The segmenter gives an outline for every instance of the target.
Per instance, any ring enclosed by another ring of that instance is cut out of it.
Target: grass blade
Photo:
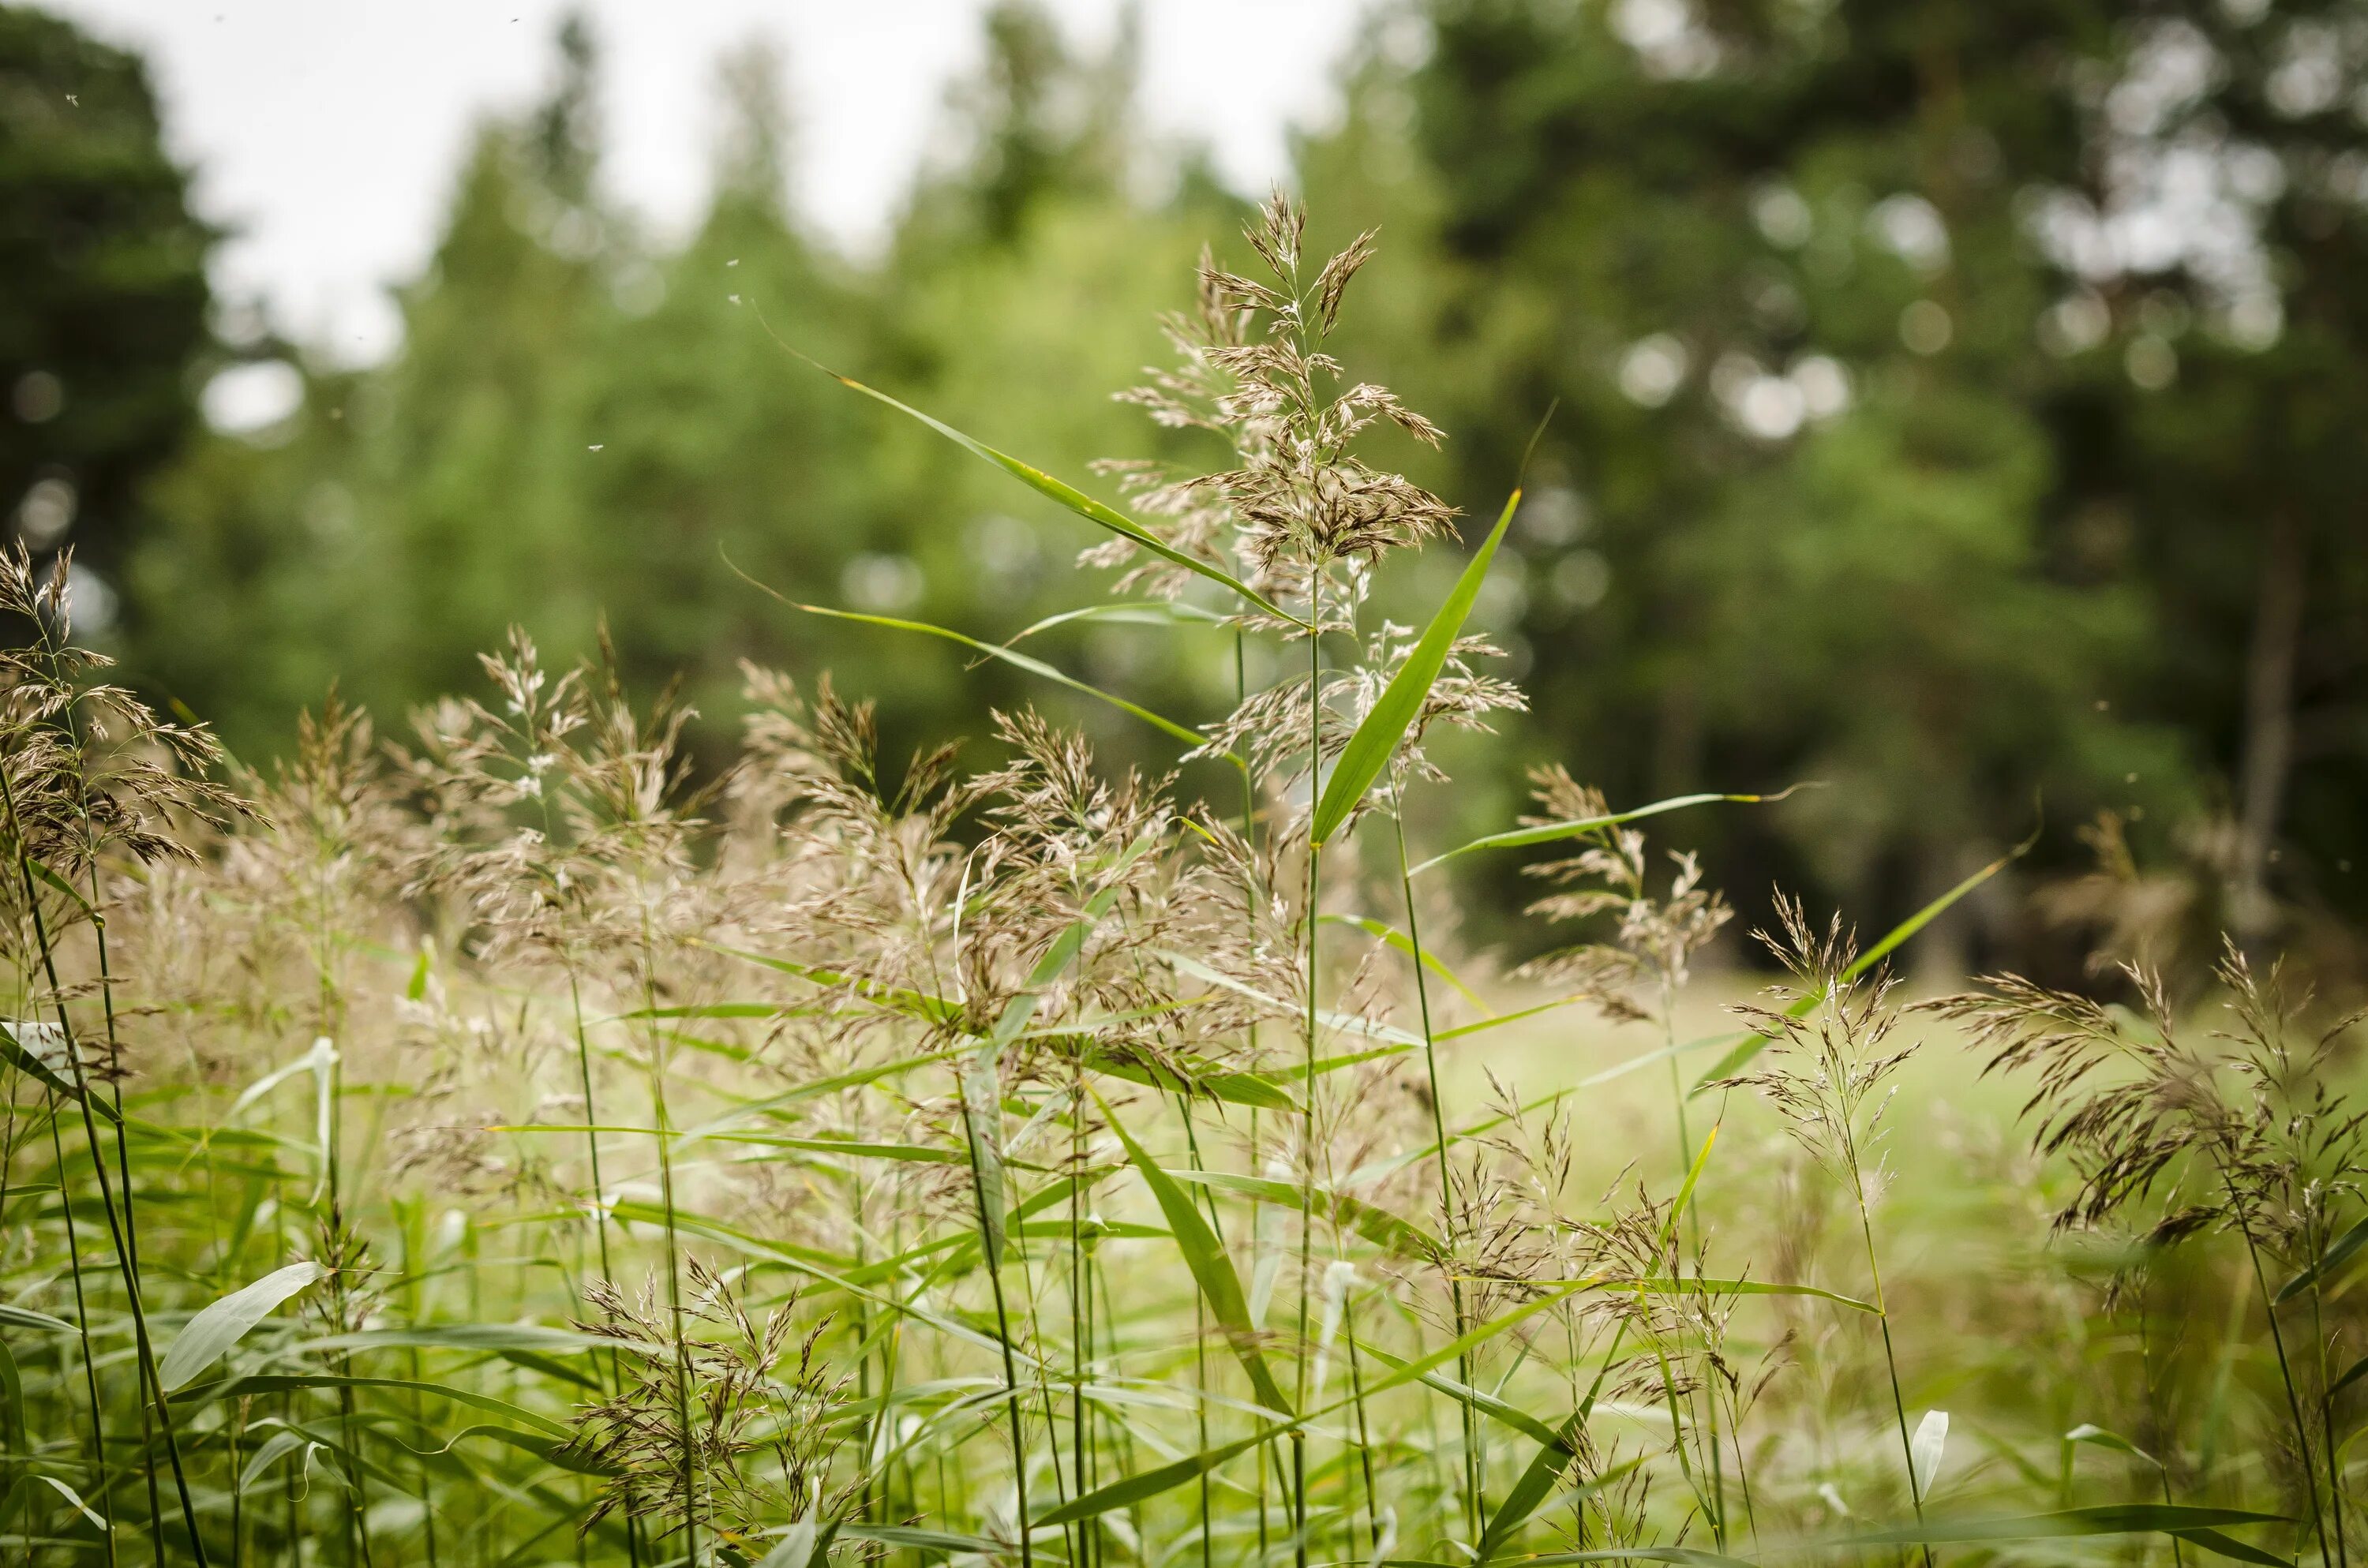
[[[1534,825],[1486,835],[1417,863],[1409,869],[1408,876],[1417,875],[1467,854],[1492,849],[1520,847],[1564,839],[1695,805],[1721,802],[1759,803],[1782,800],[1800,785],[1771,795],[1739,793],[1700,793],[1670,798],[1625,812]]]
[[[2332,1277],[2368,1244],[2368,1218],[2364,1218],[2352,1225],[2328,1245],[2319,1260],[2299,1272],[2280,1290],[2274,1300],[2281,1305],[2311,1288],[2314,1283]]]
[[[1201,1293],[1245,1369],[1261,1403],[1273,1412],[1289,1415],[1293,1409],[1265,1362],[1238,1276],[1229,1256],[1193,1200],[1126,1130],[1105,1101],[1100,1103],[1106,1118],[1151,1191]]]
[[[985,444],[888,394],[823,366],[803,354],[796,355],[845,386],[912,418],[1076,514],[1127,540],[1149,552],[1224,586],[1267,613],[1285,620],[1297,620],[1252,587],[1224,571],[1167,545],[1136,521],[1042,471]]]
[[[776,593],[774,597],[805,613],[928,635],[965,646],[982,654],[1112,706],[1196,748],[1207,742],[1204,735],[1128,699],[1074,677],[1044,661],[929,622],[813,605],[789,599]],[[773,594],[762,584],[754,585]]]
[[[231,1349],[277,1307],[328,1276],[331,1271],[317,1262],[307,1261],[286,1266],[212,1302],[191,1318],[167,1347],[158,1369],[159,1384],[167,1393],[182,1388]]]
[[[1193,1480],[1230,1460],[1285,1432],[1288,1426],[1278,1424],[1250,1436],[1106,1484],[1038,1516],[1033,1522],[1039,1528],[1048,1528],[1066,1524],[1138,1504]]]
[[[1357,728],[1336,762],[1316,805],[1309,835],[1314,846],[1321,848],[1348,818],[1389,762],[1435,683],[1474,604],[1491,562],[1520,500],[1521,491],[1514,490],[1498,518],[1407,657]]]
[[[79,1104],[85,1098],[73,1081],[55,1071],[38,1051],[27,1048],[18,1038],[19,1029],[41,1038],[38,1032],[45,1028],[54,1033],[54,1027],[21,1022],[0,1025],[0,1062],[21,1072],[52,1092]],[[110,1122],[117,1120],[116,1113],[104,1098],[93,1097],[85,1102],[101,1117]]]

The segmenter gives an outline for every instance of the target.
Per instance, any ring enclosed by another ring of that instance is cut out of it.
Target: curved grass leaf
[[[61,893],[85,915],[97,919],[101,918],[82,892],[65,879],[36,858],[22,857],[23,863],[34,877]]]
[[[1910,1445],[1910,1475],[1918,1502],[1929,1501],[1944,1459],[1950,1421],[1947,1412],[1936,1409],[1928,1412],[1920,1421]]]
[[[2085,1423],[2065,1433],[2062,1441],[2066,1446],[2087,1444],[2105,1448],[2135,1458],[2158,1470],[2162,1468],[2159,1460],[2122,1436],[2093,1425]]]
[[[44,1482],[57,1493],[77,1513],[103,1534],[108,1531],[108,1521],[94,1510],[72,1486],[58,1478],[44,1474],[38,1474],[30,1478]]]
[[[1471,1023],[1435,1031],[1433,1040],[1437,1044],[1510,1025],[1588,1000],[1588,996],[1582,994],[1563,997],[1508,1013],[1495,1015]]]
[[[1547,1443],[1543,1444],[1484,1528],[1475,1556],[1481,1568],[1511,1539],[1514,1532],[1547,1500],[1577,1454],[1581,1436],[1617,1360],[1625,1335],[1624,1326],[1615,1336],[1584,1397]],[[1601,1472],[1577,1490],[1572,1501],[1578,1502],[1620,1480],[1652,1456],[1640,1453],[1622,1464]]]
[[[1291,1431],[1293,1422],[1272,1424],[1246,1437],[1115,1481],[1039,1515],[1035,1521],[1040,1528],[1067,1523],[1136,1504],[1196,1479],[1230,1459]],[[1545,1295],[1471,1331],[1446,1346],[1397,1367],[1383,1378],[1308,1415],[1311,1420],[1346,1407],[1359,1398],[1369,1399],[1388,1390],[1416,1381],[1562,1301],[1571,1292],[1565,1290]],[[1145,1154],[1137,1163],[1150,1182],[1155,1175],[1164,1179],[1153,1184],[1156,1195],[1166,1188],[1163,1203],[1173,1200],[1188,1213],[1194,1212],[1190,1200]],[[1216,1254],[1228,1278],[1232,1273],[1230,1261]],[[1206,1237],[1205,1221],[1196,1221]]]
[[[2293,1558],[2277,1555],[2237,1540],[2215,1529],[2197,1528],[2168,1531],[2175,1539],[2237,1561],[2260,1565],[2264,1568],[2292,1568]]]
[[[1564,1442],[1558,1430],[1498,1396],[1474,1388],[1436,1371],[1419,1373],[1420,1382],[1547,1448]],[[1359,1340],[1357,1348],[1393,1372],[1405,1368],[1407,1361],[1367,1341]]]
[[[1309,831],[1312,846],[1320,848],[1347,820],[1393,756],[1440,675],[1484,582],[1489,566],[1522,496],[1518,488],[1510,495],[1500,517],[1413,648],[1352,734],[1334,766],[1318,800]]]
[[[546,1435],[563,1439],[572,1436],[566,1425],[503,1400],[452,1384],[405,1380],[334,1375],[249,1374],[174,1392],[175,1403],[200,1403],[262,1393],[312,1390],[380,1389],[438,1396],[543,1431]]]
[[[1227,617],[1182,600],[1124,600],[1091,605],[1045,617],[1013,634],[1003,645],[1008,647],[1033,635],[1064,624],[1082,621],[1126,624],[1167,625],[1190,624],[1219,626],[1229,624]]]
[[[989,446],[888,394],[825,367],[796,350],[790,351],[847,387],[909,416],[1071,511],[1170,562],[1223,585],[1267,613],[1285,620],[1304,624],[1234,575],[1171,547],[1136,521],[1038,469]]]
[[[1403,1362],[1385,1376],[1365,1385],[1361,1397],[1368,1398],[1411,1381],[1466,1355],[1539,1313],[1561,1303],[1583,1286],[1566,1285],[1548,1290],[1522,1306],[1472,1329],[1444,1346],[1410,1361]]]
[[[1104,1115],[1159,1206],[1184,1259],[1211,1311],[1249,1377],[1258,1398],[1267,1409],[1290,1415],[1293,1409],[1266,1363],[1237,1274],[1230,1258],[1196,1204],[1137,1142],[1103,1101]]]
[[[613,1339],[534,1324],[454,1324],[361,1331],[307,1341],[290,1346],[290,1350],[312,1353],[345,1352],[393,1348],[445,1349],[480,1353],[529,1352],[547,1356],[612,1349],[651,1356],[666,1355],[665,1346]]]
[[[2328,1245],[2319,1260],[2297,1274],[2281,1289],[2274,1299],[2277,1304],[2283,1304],[2323,1279],[2333,1276],[2368,1244],[2368,1218],[2363,1218],[2352,1225]]]
[[[1204,1450],[1153,1469],[1129,1475],[1082,1494],[1059,1506],[1039,1513],[1033,1522],[1039,1528],[1063,1525],[1135,1505],[1194,1480],[1228,1460],[1287,1431],[1287,1425],[1277,1425],[1230,1443]]]
[[[21,1376],[15,1357],[4,1342],[0,1342],[0,1452],[17,1454],[26,1451],[28,1426]]]
[[[965,1063],[960,1080],[968,1164],[976,1190],[975,1209],[988,1269],[999,1270],[1007,1245],[1005,1176],[1000,1134],[1001,1095],[996,1061],[983,1050]]]
[[[1457,992],[1489,1020],[1494,1018],[1494,1010],[1480,994],[1433,953],[1417,946],[1404,933],[1383,921],[1369,917],[1329,912],[1319,916],[1319,923],[1347,926],[1367,933],[1400,953],[1419,961],[1422,966]]]
[[[10,1304],[0,1304],[0,1325],[73,1335],[80,1332],[73,1324],[40,1312]]]
[[[808,1517],[786,1527],[779,1540],[756,1563],[756,1568],[806,1568],[814,1556],[818,1521]]]
[[[54,1037],[60,1041],[58,1051],[62,1056],[64,1047],[57,1027],[21,1020],[0,1024],[0,1061],[14,1067],[52,1092],[78,1104],[86,1101],[80,1088],[54,1067],[41,1051],[27,1047],[19,1039],[20,1031],[38,1040]],[[103,1096],[90,1096],[86,1102],[91,1108],[111,1123],[119,1119],[115,1112]]]
[[[222,1356],[279,1305],[328,1276],[330,1270],[315,1261],[305,1261],[284,1267],[214,1301],[191,1317],[169,1345],[156,1369],[161,1387],[167,1392],[182,1388]]]
[[[1412,866],[1407,875],[1417,875],[1466,854],[1493,849],[1520,847],[1564,839],[1697,805],[1720,802],[1759,803],[1781,800],[1793,791],[1790,789],[1772,795],[1743,793],[1698,793],[1670,798],[1629,811],[1540,824],[1485,835]]]
[[[828,608],[791,600],[777,594],[781,602],[806,613],[923,634],[951,642],[1052,682],[1109,704],[1196,748],[1205,744],[1208,737],[1131,700],[1081,680],[1042,660],[932,623],[894,617]]]
[[[239,1473],[235,1491],[244,1495],[255,1491],[275,1465],[289,1453],[306,1446],[306,1438],[295,1432],[285,1429],[272,1432],[256,1447]]]

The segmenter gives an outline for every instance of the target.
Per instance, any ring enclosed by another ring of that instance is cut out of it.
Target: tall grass
[[[9,561],[0,596],[35,636],[7,653],[0,759],[11,975],[0,1150],[0,1561],[276,1563],[1148,1563],[1951,1561],[2347,1560],[2360,1357],[2361,1123],[2340,1096],[2352,1028],[2232,956],[2212,994],[2235,1004],[2230,1039],[2203,1046],[2143,971],[2137,1014],[2009,979],[1908,1013],[1881,961],[1930,915],[1865,945],[1790,904],[1770,944],[1790,978],[1763,1003],[1695,972],[1728,915],[1694,859],[1655,857],[1640,823],[1719,796],[1617,809],[1557,768],[1537,776],[1538,815],[1468,845],[1421,843],[1442,733],[1521,705],[1468,620],[1520,516],[1516,492],[1420,628],[1391,626],[1371,601],[1396,561],[1455,534],[1448,506],[1359,456],[1377,424],[1429,442],[1441,434],[1326,349],[1371,237],[1316,266],[1280,198],[1248,232],[1260,277],[1203,267],[1195,308],[1168,324],[1178,362],[1132,398],[1213,456],[1208,472],[1116,464],[1125,513],[871,390],[1097,527],[1123,633],[1232,653],[1241,685],[1233,712],[1187,723],[973,632],[834,610],[849,634],[949,637],[1126,713],[1177,747],[1158,777],[1105,770],[1081,738],[1029,711],[993,716],[997,762],[966,772],[951,748],[885,762],[866,704],[757,668],[738,760],[695,778],[678,709],[637,710],[602,659],[554,674],[522,637],[485,661],[485,690],[422,710],[399,742],[333,702],[281,768],[248,774],[110,686],[67,621],[63,570]],[[1440,942],[1448,860],[1543,847],[1538,912],[1574,939],[1517,975],[1469,978]],[[2039,1076],[2026,1149],[1981,1085],[1952,1080],[1924,1035]]]

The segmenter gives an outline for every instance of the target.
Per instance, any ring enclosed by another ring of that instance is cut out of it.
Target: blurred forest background
[[[1451,432],[1445,451],[1381,450],[1469,513],[1494,512],[1548,405],[1525,509],[1477,617],[1509,645],[1537,708],[1460,760],[1440,835],[1501,827],[1520,807],[1523,767],[1560,761],[1622,803],[1683,791],[1826,788],[1684,822],[1749,920],[1777,881],[1880,926],[2040,828],[2038,846],[1926,952],[1935,965],[2014,960],[2064,979],[2094,951],[2195,945],[2224,927],[2344,966],[2368,917],[2368,5],[2337,0],[1433,0],[1380,6],[1343,70],[1346,115],[1295,145],[1319,254],[1373,226],[1382,244],[1343,331],[1350,375],[1387,382]],[[782,352],[777,336],[1074,481],[1099,457],[1193,457],[1190,441],[1103,399],[1163,355],[1156,315],[1187,302],[1199,248],[1231,244],[1252,192],[1224,188],[1204,152],[1144,133],[1133,108],[1133,44],[1083,53],[1024,0],[991,12],[986,67],[947,102],[960,150],[917,177],[883,257],[857,264],[817,239],[784,175],[797,119],[760,44],[721,62],[712,209],[687,243],[664,243],[600,196],[599,39],[577,22],[554,40],[554,90],[529,116],[485,122],[453,185],[432,267],[403,286],[400,352],[356,371],[207,291],[208,229],[192,214],[141,63],[28,7],[0,10],[0,507],[36,553],[74,546],[85,633],[261,765],[334,683],[397,732],[409,706],[479,681],[473,655],[518,620],[556,653],[586,653],[604,615],[631,682],[652,692],[678,675],[722,755],[746,658],[879,700],[892,748],[986,730],[985,708],[1035,701],[1089,729],[1112,764],[1173,755],[1158,734],[939,643],[796,616],[747,587],[724,558],[796,597],[923,619],[995,641],[1102,590],[1073,564],[1083,525]],[[1045,632],[1039,654],[1194,722],[1231,705],[1233,642],[1205,631],[1105,624]],[[254,363],[292,366],[303,395],[284,421],[229,435],[198,417],[210,378]],[[1522,886],[1497,869],[1464,888],[1464,940],[1504,937]],[[1384,585],[1410,619],[1436,602],[1456,562],[1438,551],[1421,575]]]

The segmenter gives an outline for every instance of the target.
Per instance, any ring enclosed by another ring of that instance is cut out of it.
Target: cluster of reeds
[[[2233,1042],[2192,1049],[2159,1000],[2145,1018],[2011,982],[1934,1006],[2008,1069],[2037,1071],[2040,1160],[1998,1145],[1962,1152],[2019,1201],[2044,1178],[2074,1181],[2059,1222],[2101,1242],[1982,1299],[2047,1345],[2136,1324],[2138,1391],[2115,1351],[2034,1388],[2019,1346],[2005,1397],[1975,1398],[1965,1323],[1894,1251],[1896,1094],[1915,1043],[1883,959],[1996,864],[1867,949],[1783,905],[1781,991],[1706,1035],[1685,1024],[1694,965],[1729,916],[1692,858],[1655,857],[1637,822],[1730,796],[1688,796],[1623,812],[1553,769],[1526,824],[1449,848],[1417,844],[1407,801],[1442,777],[1427,743],[1521,703],[1466,621],[1520,502],[1515,491],[1423,628],[1379,619],[1370,596],[1390,559],[1454,534],[1451,507],[1357,455],[1372,426],[1440,435],[1325,348],[1371,237],[1316,266],[1281,198],[1249,230],[1260,278],[1203,267],[1196,310],[1169,324],[1178,362],[1133,398],[1228,455],[1208,473],[1119,464],[1131,517],[905,408],[1108,533],[1087,562],[1123,572],[1101,615],[1156,637],[1231,639],[1242,688],[1229,716],[1186,725],[1014,649],[923,624],[800,608],[956,641],[1122,710],[1176,742],[1174,773],[1111,775],[1079,737],[1029,710],[994,716],[1000,764],[965,772],[952,749],[882,759],[867,704],[753,668],[741,755],[720,777],[692,772],[678,707],[638,708],[602,659],[553,672],[522,637],[485,661],[485,692],[423,710],[399,740],[332,700],[268,773],[226,769],[199,730],[160,722],[72,639],[63,574],[7,562],[0,599],[31,633],[0,665],[10,1006],[0,1148],[0,1561],[323,1563],[1281,1563],[1874,1561],[1917,1550],[2036,1561],[2348,1553],[2351,1265],[2362,1246],[2359,1119],[2332,1089],[2343,1027],[2301,1039],[2301,1005],[2232,957]],[[1423,938],[1451,861],[1542,846],[1543,915],[1575,933],[1493,1002]],[[1982,1452],[1944,1481],[1951,1421],[1910,1389],[1971,1398]],[[1674,1149],[1627,1096],[1667,1071]],[[2106,1447],[2148,1469],[2074,1478],[2078,1446]]]

